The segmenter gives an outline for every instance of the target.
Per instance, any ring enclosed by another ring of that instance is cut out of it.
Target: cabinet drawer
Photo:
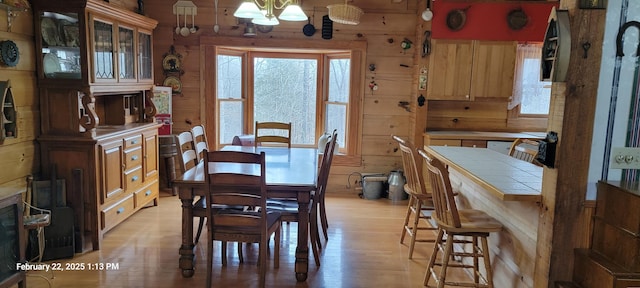
[[[139,190],[134,193],[135,197],[135,207],[138,208],[143,206],[153,199],[157,198],[159,191],[158,182],[159,181],[155,180],[150,184]]]
[[[141,146],[142,144],[142,135],[140,134],[138,135],[136,135],[124,138],[124,149],[127,150],[132,148]]]
[[[136,168],[125,172],[125,191],[129,191],[129,192],[141,186],[143,181],[142,172],[142,167],[140,166]]]
[[[432,146],[461,146],[461,140],[457,139],[433,139],[429,141],[427,145]]]
[[[126,198],[112,206],[109,207],[101,211],[102,229],[109,229],[117,224],[121,222],[134,212],[134,199],[133,195],[128,195]]]
[[[136,167],[141,165],[142,161],[142,147],[137,147],[137,148],[125,151],[125,156],[124,160],[125,164],[125,170],[129,170]]]
[[[461,142],[461,146],[466,147],[483,148],[487,148],[487,141],[483,140],[462,140]]]

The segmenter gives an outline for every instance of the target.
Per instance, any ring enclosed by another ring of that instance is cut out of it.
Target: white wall
[[[618,83],[613,83],[616,55],[616,40],[619,29],[625,23],[629,21],[640,21],[640,1],[634,0],[609,0],[607,10],[601,67],[595,117],[588,181],[588,199],[595,199],[596,182],[602,179],[601,175],[604,158],[605,144],[611,99],[613,95],[612,90],[612,84],[618,84],[617,98],[615,109],[615,116],[613,124],[612,143],[611,147],[623,147],[625,142],[629,116],[629,110],[631,98],[636,59],[640,59],[636,52],[640,40],[638,30],[632,27],[626,30],[624,37],[624,55],[621,62],[620,77]],[[621,180],[621,169],[609,169],[605,180]],[[622,13],[622,6],[626,2],[628,6],[626,13]]]

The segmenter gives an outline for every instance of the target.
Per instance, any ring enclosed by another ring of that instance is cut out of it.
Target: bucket
[[[388,179],[389,187],[389,194],[388,198],[393,201],[399,201],[408,199],[408,194],[404,190],[404,186],[406,182],[405,178],[401,170],[395,170],[390,172]]]
[[[362,182],[363,198],[369,200],[373,200],[381,198],[384,190],[384,182],[388,179],[382,174],[376,174],[372,175],[366,175],[362,177]]]

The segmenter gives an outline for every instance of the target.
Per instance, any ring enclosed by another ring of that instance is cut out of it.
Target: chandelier
[[[244,0],[233,15],[239,18],[248,18],[252,19],[252,23],[262,25],[278,25],[279,23],[278,19],[288,21],[306,21],[308,18],[301,8],[297,0]],[[274,9],[284,9],[277,18],[274,14]]]

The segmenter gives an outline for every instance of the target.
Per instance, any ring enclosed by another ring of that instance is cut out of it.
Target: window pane
[[[338,142],[341,148],[345,148],[346,122],[346,105],[327,104],[326,121],[326,131],[330,133],[335,129],[337,129],[338,137]]]
[[[217,68],[217,95],[218,99],[240,99],[242,96],[242,57],[238,56],[218,55]]]
[[[348,102],[349,96],[350,63],[350,59],[330,59],[329,88],[328,100],[332,102]]]
[[[317,79],[317,61],[313,59],[297,59],[263,58],[255,57],[254,62],[254,117],[255,121],[263,122],[267,121],[292,122],[292,144],[315,144]]]
[[[522,74],[522,99],[520,113],[523,114],[548,114],[550,102],[551,84],[550,82],[543,82],[539,80],[540,66],[540,59],[528,58],[524,60]]]
[[[238,101],[220,101],[220,116],[219,114],[221,120],[219,125],[220,133],[220,144],[227,144],[231,143],[234,136],[241,135],[243,134],[243,111],[242,107],[244,102]]]

